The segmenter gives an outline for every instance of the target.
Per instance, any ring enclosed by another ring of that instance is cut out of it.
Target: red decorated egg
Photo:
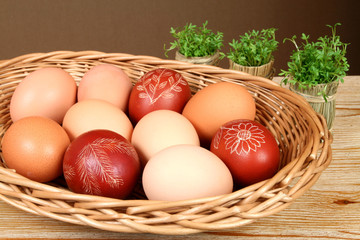
[[[69,146],[65,153],[63,165],[64,176],[69,188],[76,193],[89,194],[122,199],[127,197],[131,192],[136,184],[140,174],[140,162],[137,154],[133,146],[123,137],[119,134],[109,130],[92,130],[81,135],[75,139]]]
[[[280,152],[276,140],[270,131],[264,125],[252,120],[235,120],[226,123],[219,128],[212,140],[210,150],[223,160],[224,162],[231,171],[235,184],[241,187],[253,184],[260,181],[270,178],[277,172],[280,161]]]
[[[133,123],[137,123],[143,116],[150,112],[157,110],[172,110],[181,113],[185,105],[191,97],[191,91],[187,81],[183,78],[181,74],[173,70],[164,68],[160,68],[148,72],[140,78],[133,88],[129,100],[129,115]]]

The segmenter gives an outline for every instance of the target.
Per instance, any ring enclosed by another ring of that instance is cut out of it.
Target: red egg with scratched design
[[[158,68],[147,73],[140,78],[133,88],[129,100],[129,115],[133,123],[137,123],[140,119],[148,113],[157,110],[172,110],[181,113],[185,105],[191,97],[191,91],[187,81],[186,81],[181,74],[172,69]]]
[[[221,126],[212,139],[210,150],[214,153],[225,163],[232,173],[235,185],[242,187],[250,185],[272,177],[277,172],[280,161],[280,153],[279,148],[275,139],[271,132],[264,125],[252,120],[233,120]]]
[[[115,198],[124,199],[131,193],[137,182],[140,175],[140,162],[137,154],[133,146],[123,137],[119,134],[109,130],[92,130],[81,135],[72,142],[65,153],[63,165],[64,176],[69,188],[76,193],[88,194]]]

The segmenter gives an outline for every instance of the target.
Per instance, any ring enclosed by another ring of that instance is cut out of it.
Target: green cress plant
[[[187,57],[200,57],[209,56],[215,54],[223,45],[223,32],[217,32],[216,34],[211,30],[207,28],[208,20],[201,26],[197,26],[190,23],[186,24],[183,29],[179,30],[171,27],[170,33],[176,40],[170,43],[170,47],[167,49],[164,43],[165,56],[168,57],[167,53],[172,50],[177,48],[179,52],[183,55]]]
[[[233,39],[231,43],[228,44],[231,46],[229,53],[227,54],[227,58],[240,65],[245,66],[260,66],[270,62],[273,58],[273,52],[277,50],[278,43],[275,39],[275,33],[277,29],[273,28],[270,28],[259,31],[254,30],[246,32],[244,35],[240,35],[238,40]]]
[[[291,38],[285,38],[284,41],[290,41],[294,44],[296,48],[290,57],[291,62],[288,62],[288,70],[281,70],[280,76],[281,75],[285,76],[282,81],[283,83],[298,84],[300,89],[307,89],[319,84],[323,84],[330,83],[334,81],[344,82],[343,78],[346,76],[346,73],[349,69],[349,65],[345,56],[346,54],[347,44],[341,42],[340,37],[336,35],[336,28],[341,23],[336,23],[334,26],[326,25],[331,28],[332,33],[331,37],[327,36],[318,38],[316,42],[309,42],[309,35],[302,34],[301,38],[304,42],[299,46],[296,42],[296,34]],[[322,91],[317,94],[323,96],[324,100],[327,101],[326,86]]]

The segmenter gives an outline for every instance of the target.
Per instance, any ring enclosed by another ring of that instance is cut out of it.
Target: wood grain
[[[206,233],[184,236],[163,236],[147,234],[132,234],[108,232],[85,226],[74,225],[26,213],[0,201],[0,239],[38,239],[42,238],[53,239],[186,239],[253,239],[288,239],[292,240],[305,239],[360,239],[360,76],[347,76],[344,84],[340,85],[337,97],[337,106],[335,124],[333,131],[334,136],[333,149],[333,160],[329,167],[325,170],[315,185],[292,205],[275,215],[261,219],[252,224],[239,228],[227,231]],[[278,77],[273,81],[281,81]]]

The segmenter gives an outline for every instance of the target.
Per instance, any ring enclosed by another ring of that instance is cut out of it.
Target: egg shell
[[[176,145],[167,148],[157,153],[152,157],[144,168],[142,182],[146,196],[151,200],[176,201],[209,197],[231,193],[233,188],[233,180],[230,171],[226,166],[217,156],[206,149],[199,146],[189,145]]]
[[[155,154],[161,150],[170,146],[181,144],[191,144],[199,146],[200,145],[199,138],[195,129],[188,119],[179,113],[169,110],[157,110],[145,115],[136,125],[133,132],[131,142],[136,149],[140,157],[143,167],[149,159]]]
[[[93,67],[88,71],[84,75],[79,84],[78,91],[78,101],[81,101],[89,99],[98,99],[107,101],[113,104],[125,112],[127,111],[128,102],[130,94],[132,87],[132,81],[124,71],[118,67],[110,64],[100,64]]]
[[[140,176],[140,162],[137,154],[133,146],[122,136],[112,131],[106,130],[92,130],[81,135],[71,142],[65,153],[63,164],[64,176],[68,186],[71,190],[77,193],[96,195],[123,199],[127,197],[132,191]]]
[[[2,152],[4,160],[8,168],[15,169],[16,172],[32,180],[40,182],[47,182],[53,180],[62,174],[62,170],[63,156],[70,142],[69,138],[65,131],[58,123],[51,119],[37,116],[32,117],[27,117],[20,119],[11,125],[5,134],[2,140]]]
[[[77,87],[75,81],[71,75],[61,68],[56,68],[50,67],[36,70],[25,77],[16,88],[11,99],[10,106],[10,115],[13,122],[14,122],[24,117],[33,116],[41,116],[50,118],[61,124],[64,116],[67,111],[76,101],[76,97]]]
[[[129,102],[129,115],[131,120],[135,124],[144,116],[152,111],[164,109],[171,110],[181,113],[185,105],[191,96],[191,91],[187,81],[183,77],[182,75],[174,70],[165,68],[159,68],[154,70],[149,71],[138,80],[131,92]]]
[[[64,118],[63,125],[71,140],[88,131],[98,129],[105,129],[116,132],[124,137],[130,141],[133,128],[132,124],[127,116],[123,111],[112,104],[103,100],[93,99],[84,100],[75,104],[69,109]]]
[[[204,147],[209,147],[213,136],[222,125],[229,121],[237,119],[247,119],[254,120],[256,112],[256,105],[253,97],[246,88],[234,83],[228,82],[219,82],[207,86],[196,93],[186,104],[182,113],[185,117],[189,119],[196,129],[200,139],[201,143]]]
[[[271,178],[278,170],[280,162],[280,151],[276,140],[270,131],[263,125],[255,121],[250,120],[238,119],[226,123],[219,128],[212,141],[210,150],[223,160],[230,170],[232,174],[235,184],[240,188]]]

